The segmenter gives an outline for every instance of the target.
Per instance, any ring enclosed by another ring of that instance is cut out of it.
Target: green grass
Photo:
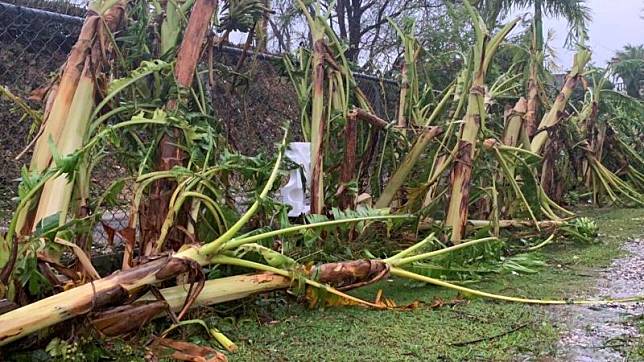
[[[422,302],[419,307],[409,310],[377,311],[354,307],[317,309],[311,310],[298,303],[280,303],[280,299],[260,299],[258,303],[237,305],[237,318],[221,318],[212,313],[206,318],[207,322],[218,327],[240,346],[240,351],[230,358],[236,361],[306,361],[311,360],[344,361],[377,360],[385,361],[444,360],[512,360],[521,356],[536,358],[551,356],[558,337],[556,322],[549,320],[543,307],[496,302],[479,299],[461,301],[454,306],[432,307],[433,302],[440,300],[447,304],[460,299],[457,293],[432,286],[414,287],[404,280],[385,281],[357,291],[355,295],[367,299],[373,299],[378,289],[383,289],[384,295],[403,306],[417,300]],[[538,274],[497,276],[473,286],[483,290],[510,295],[537,298],[569,298],[583,293],[592,293],[596,270],[609,265],[611,260],[621,255],[620,244],[627,236],[644,231],[637,220],[644,216],[644,210],[585,211],[584,214],[598,219],[601,233],[599,243],[587,245],[566,243],[549,246],[542,252],[549,265]],[[203,340],[187,331],[183,337],[196,341]],[[221,315],[230,316],[230,310],[220,310]]]
[[[312,310],[300,303],[295,303],[280,293],[195,312],[192,316],[202,318],[211,326],[218,328],[241,347],[236,354],[228,354],[231,361],[343,361],[494,360],[543,359],[552,358],[560,332],[555,321],[549,319],[547,309],[543,307],[490,301],[481,299],[465,299],[454,292],[431,286],[414,286],[403,280],[384,281],[353,293],[371,301],[379,288],[401,307],[418,300],[420,306],[408,310],[378,311],[355,307],[340,307]],[[540,273],[527,275],[495,275],[482,282],[469,286],[477,289],[514,296],[563,299],[585,294],[592,295],[596,272],[621,255],[620,245],[628,237],[644,234],[644,209],[582,211],[583,215],[595,218],[600,226],[599,243],[584,245],[565,242],[547,246],[541,252],[548,265]],[[140,333],[136,339],[125,343],[119,340],[109,342],[101,347],[115,360],[141,360],[144,352],[140,347],[150,334]],[[217,346],[202,329],[189,327],[170,337]],[[150,333],[158,333],[167,325],[167,321],[145,328]],[[636,355],[642,351],[641,343],[628,353]],[[445,304],[437,307],[438,300]]]
[[[344,361],[367,360],[404,361],[445,359],[452,360],[477,359],[503,359],[518,353],[541,354],[556,337],[556,331],[547,323],[543,324],[540,310],[520,306],[476,301],[452,307],[431,308],[432,299],[437,296],[448,302],[452,301],[457,295],[433,290],[403,288],[401,281],[382,286],[386,295],[402,303],[417,299],[428,302],[410,311],[390,311],[382,312],[353,308],[332,309],[309,311],[299,306],[288,307],[274,314],[275,324],[247,324],[241,329],[227,331],[232,336],[236,335],[242,351],[234,358],[239,361],[312,360]],[[476,343],[472,340],[499,335],[518,328],[516,332]],[[464,346],[451,346],[460,343]]]
[[[458,297],[456,293],[435,287],[408,288],[406,281],[396,280],[362,289],[354,294],[371,300],[377,289],[382,288],[386,297],[391,298],[401,305],[417,300],[424,302],[418,308],[407,311],[376,311],[359,308],[335,308],[311,311],[300,305],[286,305],[266,312],[271,322],[251,322],[221,328],[240,345],[240,352],[232,359],[240,361],[286,361],[315,360],[341,361],[378,360],[384,361],[425,360],[511,360],[523,356],[534,358],[551,356],[558,337],[555,321],[549,320],[543,307],[497,302],[479,299],[469,300],[464,303],[440,308],[431,308],[432,301],[437,297],[448,303]],[[583,212],[599,221],[600,233],[599,243],[584,246],[567,243],[550,246],[542,252],[549,265],[540,273],[528,275],[505,275],[474,285],[478,289],[509,295],[537,298],[567,298],[579,295],[581,291],[592,292],[595,271],[610,264],[611,260],[621,255],[620,245],[625,238],[644,231],[641,220],[644,209]],[[467,343],[479,339],[483,341]]]

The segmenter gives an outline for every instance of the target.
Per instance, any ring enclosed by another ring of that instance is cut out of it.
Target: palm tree
[[[638,98],[644,98],[640,94],[641,83],[644,82],[644,45],[639,45],[635,46],[629,44],[615,54],[614,72],[621,77],[623,81],[628,95]]]
[[[507,14],[512,8],[521,8],[532,7],[534,11],[530,47],[530,61],[527,71],[529,76],[528,83],[528,111],[526,115],[526,122],[530,136],[536,129],[540,103],[539,94],[539,75],[543,69],[544,50],[543,27],[543,14],[558,17],[563,17],[567,19],[570,27],[570,32],[567,39],[568,43],[576,39],[584,40],[587,32],[587,24],[591,18],[589,8],[586,4],[586,0],[476,0],[476,4],[487,24],[490,28],[495,26],[499,17]]]
[[[586,4],[586,0],[477,0],[477,7],[482,11],[489,26],[493,26],[500,15],[506,13],[513,8],[523,8],[530,7],[534,9],[534,20],[537,50],[542,51],[544,46],[543,31],[543,15],[558,17],[562,17],[567,19],[570,29],[569,39],[573,39],[585,36],[587,29],[587,24],[591,19],[590,9]]]

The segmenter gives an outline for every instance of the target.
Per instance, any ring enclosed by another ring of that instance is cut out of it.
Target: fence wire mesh
[[[63,63],[78,35],[80,23],[79,18],[16,5],[0,1],[0,86],[5,86],[12,94],[27,100],[33,91],[48,84],[52,76]],[[32,121],[23,118],[23,114],[14,104],[5,97],[0,97],[0,140],[3,146],[0,153],[0,223],[5,222],[13,205],[12,199],[15,195],[20,167],[29,158],[29,154],[24,155],[22,159],[15,160],[16,155],[27,145]],[[30,106],[38,107],[37,102],[29,101]]]
[[[246,53],[244,67],[236,69],[243,50],[235,47],[222,46],[215,49],[215,67],[220,78],[211,89],[212,100],[217,110],[216,118],[220,119],[232,145],[244,154],[253,154],[270,148],[281,138],[279,125],[288,119],[295,126],[291,129],[299,129],[299,108],[296,96],[288,77],[283,70],[280,55]],[[65,61],[66,57],[76,40],[82,24],[84,9],[73,5],[40,0],[0,1],[0,84],[36,109],[40,108],[40,102],[28,99],[34,91],[49,84]],[[3,146],[0,155],[0,227],[7,224],[14,204],[21,166],[29,162],[30,154],[26,153],[20,160],[14,160],[36,132],[30,132],[32,120],[24,119],[23,112],[5,97],[0,97],[0,141]],[[376,113],[384,119],[393,119],[397,105],[398,87],[396,82],[362,74],[354,74],[359,86],[370,101]],[[103,161],[93,173],[94,191],[98,194],[119,177],[128,176],[127,171],[120,165],[117,156]],[[127,227],[129,197],[133,191],[131,186],[124,189],[120,206],[109,210],[95,210],[103,213],[103,221],[112,229],[118,230]],[[94,239],[105,239],[108,233],[100,226],[94,233]],[[239,82],[233,94],[227,91],[232,78]]]

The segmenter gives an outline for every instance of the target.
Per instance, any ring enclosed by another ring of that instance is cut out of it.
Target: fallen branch
[[[492,336],[484,337],[466,341],[460,342],[451,343],[450,346],[463,346],[478,343],[495,339],[499,338],[518,331],[530,325],[530,323],[525,323],[511,329]]]
[[[348,112],[347,117],[355,120],[359,120],[364,121],[379,129],[386,129],[390,125],[388,122],[377,116],[360,108],[355,108]]]

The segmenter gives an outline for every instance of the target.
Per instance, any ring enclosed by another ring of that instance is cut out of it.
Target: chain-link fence
[[[231,144],[243,153],[252,154],[273,146],[280,138],[280,124],[289,119],[295,126],[296,134],[299,127],[299,108],[296,95],[288,77],[283,70],[281,56],[263,53],[242,55],[246,60],[242,67],[237,67],[243,50],[233,47],[221,46],[214,49],[214,61],[220,77],[212,86],[213,103],[217,112],[215,116],[221,120]],[[8,0],[14,3],[0,2],[0,84],[20,98],[26,99],[48,84],[64,62],[78,35],[82,22],[83,8],[60,3],[38,0],[22,0],[20,4],[13,0]],[[28,162],[30,156],[28,152],[18,160],[14,159],[25,147],[34,135],[30,130],[32,121],[23,117],[23,112],[5,97],[0,97],[0,141],[3,146],[0,155],[0,226],[7,223],[11,211],[15,205],[11,201],[17,189],[20,167]],[[397,82],[357,73],[356,79],[378,115],[386,119],[392,119],[396,110],[398,87]],[[105,187],[114,179],[127,173],[116,160],[108,159],[93,173],[98,184],[98,188]],[[110,228],[119,230],[127,225],[127,200],[132,190],[125,190],[123,194],[123,206],[110,210],[103,210],[103,220]],[[105,237],[105,231],[100,228],[95,234],[95,238]],[[41,103],[29,99],[30,106],[38,108]],[[66,12],[61,14],[43,9]],[[230,87],[231,78],[235,83],[235,87]],[[41,8],[21,6],[25,4]]]
[[[79,18],[0,2],[0,86],[4,86],[17,97],[28,100],[33,91],[48,84],[52,76],[65,60],[78,35],[80,22]],[[0,153],[0,225],[5,221],[13,203],[20,167],[29,157],[28,152],[19,160],[14,159],[27,144],[30,135],[31,119],[23,119],[23,112],[5,97],[0,97],[0,141],[2,145]],[[38,102],[28,101],[30,105],[36,107]]]
[[[224,127],[228,139],[234,147],[242,153],[249,154],[270,150],[281,138],[281,127],[285,121],[291,121],[289,131],[296,141],[301,141],[300,113],[297,94],[285,70],[283,56],[266,53],[245,52],[240,48],[229,46],[218,46],[213,50],[214,78],[210,90],[214,110]],[[394,119],[397,108],[399,91],[397,82],[389,79],[381,79],[367,74],[353,73],[359,87],[369,101],[377,115],[388,120]],[[205,58],[202,65],[205,71],[210,61]],[[245,60],[241,67],[239,62],[240,58]]]

